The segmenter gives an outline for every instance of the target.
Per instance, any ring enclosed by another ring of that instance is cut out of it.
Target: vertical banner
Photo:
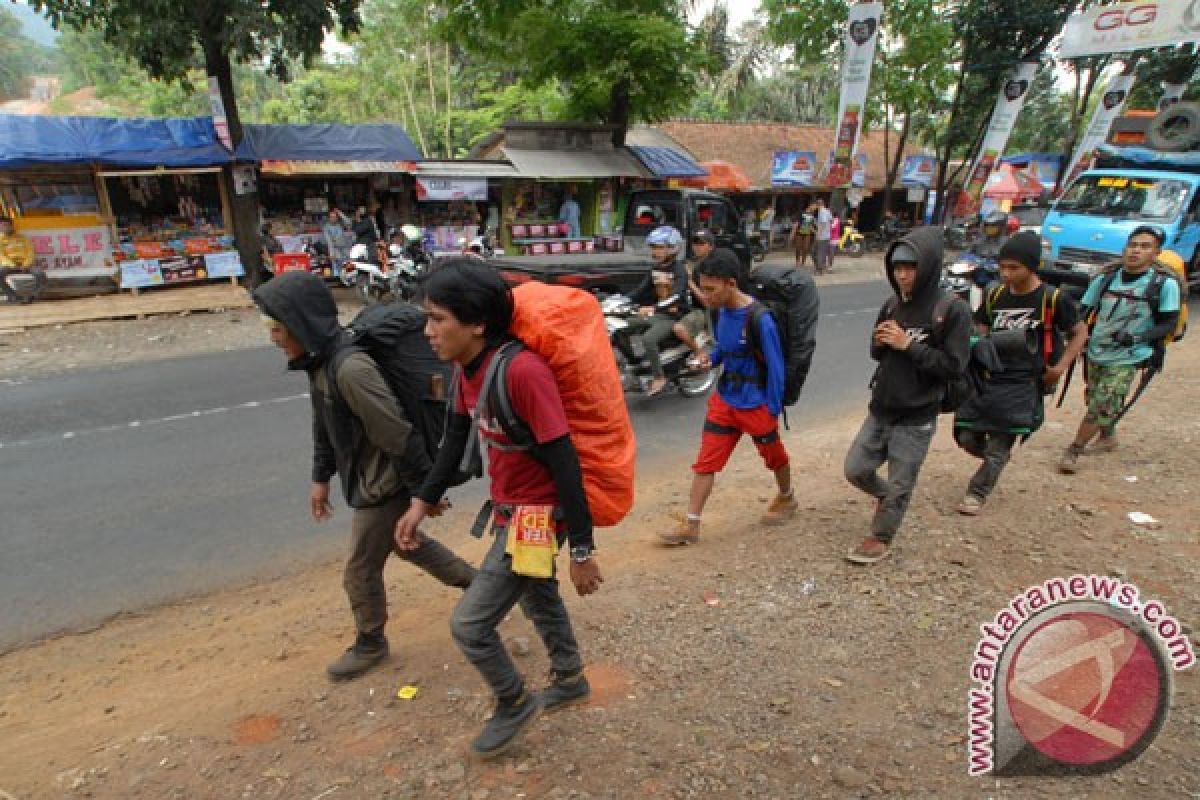
[[[832,187],[839,187],[851,184],[853,172],[852,161],[861,131],[872,66],[883,9],[882,2],[860,2],[850,6],[845,37],[845,56],[842,68],[841,87],[835,132],[834,157],[826,176],[825,185]]]
[[[1003,85],[992,114],[989,125],[981,144],[980,153],[970,173],[970,178],[965,188],[966,199],[959,201],[963,204],[956,208],[956,213],[965,208],[970,214],[978,209],[978,204],[987,180],[1002,154],[1021,111],[1039,66],[1038,62],[1025,62],[1018,65],[1013,74]]]
[[[216,76],[208,76],[208,90],[214,127],[220,142],[229,151],[233,152],[233,146],[227,118],[220,91],[219,82]]]
[[[1120,114],[1134,81],[1134,76],[1121,74],[1111,78],[1096,108],[1089,126],[1077,145],[1070,162],[1061,189],[1065,190],[1079,174],[1090,167],[1096,147],[1104,143],[1113,122]]]

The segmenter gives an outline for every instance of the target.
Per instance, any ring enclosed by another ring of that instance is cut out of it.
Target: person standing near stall
[[[568,190],[560,207],[558,215],[559,221],[569,225],[569,238],[580,238],[581,234],[581,226],[580,221],[581,209],[572,192]]]

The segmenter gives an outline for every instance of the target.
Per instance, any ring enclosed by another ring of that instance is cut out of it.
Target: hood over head
[[[918,298],[929,293],[938,291],[942,268],[943,252],[943,230],[938,226],[922,226],[913,229],[900,238],[889,247],[885,257],[885,271],[894,291],[900,294],[894,275],[893,266],[893,258],[898,249],[902,255],[911,250],[916,253],[917,275],[912,297]]]
[[[323,354],[341,333],[336,302],[321,278],[309,272],[295,271],[280,275],[254,290],[252,297],[263,313],[282,324],[304,347],[310,357]]]

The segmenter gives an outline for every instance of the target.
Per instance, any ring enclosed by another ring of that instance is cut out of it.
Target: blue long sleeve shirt
[[[771,314],[766,312],[760,316],[758,341],[761,347],[764,364],[755,354],[748,339],[748,323],[752,305],[737,309],[720,309],[716,326],[716,343],[712,358],[714,366],[724,366],[724,375],[718,386],[719,395],[731,406],[740,409],[751,409],[765,404],[773,417],[781,414],[785,379],[785,362],[777,326]],[[742,376],[745,380],[731,381],[724,378],[731,375]],[[764,369],[766,373],[765,387],[760,385]]]

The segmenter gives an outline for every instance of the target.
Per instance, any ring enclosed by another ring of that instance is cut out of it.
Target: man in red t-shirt
[[[453,615],[450,630],[463,653],[480,672],[497,697],[496,712],[472,744],[473,753],[488,759],[505,752],[542,710],[556,709],[586,699],[590,693],[576,639],[554,575],[554,557],[564,538],[570,542],[570,578],[581,596],[596,591],[603,579],[593,554],[592,522],[582,481],[582,474],[553,372],[538,354],[519,348],[508,332],[512,314],[512,295],[497,273],[475,259],[452,259],[430,274],[425,284],[426,333],[437,356],[460,367],[447,434],[434,465],[407,514],[396,525],[396,542],[403,551],[418,543],[417,526],[438,505],[462,461],[477,421],[480,439],[488,445],[494,541],[475,578]],[[518,602],[548,649],[553,675],[551,685],[537,695],[529,692],[495,629]],[[516,418],[524,424],[531,447],[519,447],[492,415],[490,401],[479,402],[486,383],[491,399],[498,358],[508,359],[504,383]]]

